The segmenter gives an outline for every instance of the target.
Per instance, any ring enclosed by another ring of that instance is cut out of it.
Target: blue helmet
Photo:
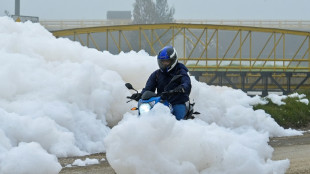
[[[177,53],[175,49],[171,46],[166,46],[160,50],[157,58],[159,67],[163,72],[168,72],[172,69],[174,68],[178,61],[177,60]]]

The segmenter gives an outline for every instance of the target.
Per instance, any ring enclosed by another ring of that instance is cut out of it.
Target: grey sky
[[[205,19],[209,20],[216,19],[224,19],[241,20],[245,19],[252,20],[254,19],[259,20],[306,20],[310,20],[310,0],[168,0],[169,5],[174,7],[176,9],[175,18],[178,19]],[[135,0],[21,0],[21,15],[30,16],[38,16],[41,20],[48,19],[53,19],[57,20],[66,19],[106,19],[106,12],[109,11],[125,10],[132,11]],[[15,0],[0,0],[0,17],[5,15],[4,11],[8,10],[11,14],[15,14]]]

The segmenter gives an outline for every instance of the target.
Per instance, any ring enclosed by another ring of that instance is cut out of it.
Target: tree
[[[132,5],[134,6],[133,13],[133,24],[148,24],[163,23],[167,23],[174,22],[174,18],[173,16],[175,12],[174,8],[168,6],[167,0],[156,0],[155,2],[152,0],[136,0],[134,4]],[[136,38],[141,38],[141,49],[143,49],[152,55],[153,53],[149,42],[146,41],[143,34],[145,34],[148,38],[150,40],[152,34],[151,31],[143,31],[142,35],[136,32],[132,32],[131,35],[130,39],[133,44],[133,48],[134,50],[138,50],[140,49],[139,44],[140,46],[139,40]],[[160,39],[163,43],[167,42],[170,38],[171,35],[169,31],[168,33]],[[161,47],[162,46],[158,42],[153,45],[155,52],[158,51]],[[157,30],[157,35],[162,35],[160,34],[166,31],[164,30]],[[154,34],[153,37],[155,37]]]
[[[5,15],[10,17],[11,16],[9,12],[9,11],[6,10],[4,11]]]
[[[169,23],[174,21],[173,14],[174,16],[175,10],[173,7],[169,8],[167,1],[168,0],[156,0],[155,11],[156,16],[155,17],[155,23]]]
[[[133,19],[134,17],[133,22],[135,24],[151,24],[155,22],[154,20],[155,18],[155,5],[152,0],[136,0],[135,4],[134,2]]]
[[[171,9],[168,5],[167,0],[156,0],[156,3],[153,2],[153,0],[136,0],[136,1],[133,6],[134,6],[133,15],[133,23],[136,24],[145,24],[164,23],[173,22],[174,20],[173,16],[175,12],[174,8],[172,6]]]

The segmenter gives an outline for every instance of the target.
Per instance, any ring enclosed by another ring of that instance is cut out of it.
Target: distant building
[[[20,0],[15,0],[15,15],[7,15],[14,19],[14,21],[19,22],[23,22],[30,21],[34,23],[38,23],[39,21],[39,17],[33,16],[24,16],[20,15]]]
[[[34,23],[38,23],[39,21],[39,17],[31,16],[25,16],[15,15],[11,15],[11,19],[12,18],[15,20],[13,21],[19,22],[23,22],[30,21]]]
[[[107,14],[107,20],[131,20],[131,11],[108,11]]]

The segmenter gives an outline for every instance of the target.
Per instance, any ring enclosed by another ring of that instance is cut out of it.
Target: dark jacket
[[[156,88],[157,89],[157,93],[160,94],[165,91],[173,90],[175,88],[181,84],[185,91],[185,93],[177,93],[167,98],[167,99],[172,105],[179,104],[183,104],[188,101],[189,101],[189,96],[191,89],[191,83],[190,78],[188,75],[188,69],[181,63],[177,63],[176,65],[171,71],[167,73],[163,72],[159,69],[155,71],[152,73],[147,81],[145,88],[141,91],[142,95],[145,91],[150,91],[155,92]],[[173,83],[166,87],[166,86],[171,80],[175,75],[179,75],[179,73],[183,77]]]

